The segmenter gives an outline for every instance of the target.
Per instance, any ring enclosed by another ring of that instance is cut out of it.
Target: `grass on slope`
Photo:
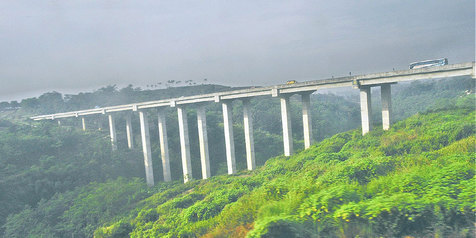
[[[117,237],[129,235],[135,237],[299,237],[385,236],[396,237],[408,235],[417,236],[437,236],[468,237],[474,234],[475,190],[474,168],[475,146],[474,126],[475,111],[471,108],[448,110],[416,115],[396,124],[387,133],[377,129],[362,138],[359,130],[339,134],[291,157],[277,157],[268,161],[266,165],[252,172],[243,172],[233,176],[218,176],[205,181],[195,181],[158,193],[139,203],[135,212],[95,231],[95,237]]]
[[[22,212],[9,216],[5,225],[5,237],[91,237],[94,230],[94,237],[323,237],[390,237],[415,236],[474,237],[475,192],[474,166],[475,150],[475,112],[472,98],[459,109],[441,110],[417,115],[395,124],[386,132],[378,129],[362,137],[359,129],[338,134],[288,158],[281,156],[268,160],[265,165],[252,172],[244,171],[232,176],[215,176],[208,180],[195,180],[186,184],[178,182],[159,184],[153,188],[145,188],[143,181],[121,178],[103,183],[95,183],[67,192],[54,195],[51,199],[41,201],[37,207],[27,207]]]

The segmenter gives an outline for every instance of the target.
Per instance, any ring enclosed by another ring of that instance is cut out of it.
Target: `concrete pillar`
[[[57,120],[58,127],[59,126],[61,126],[61,120]]]
[[[245,140],[247,165],[247,170],[252,170],[256,168],[255,159],[254,143],[253,130],[253,125],[252,114],[250,108],[250,99],[243,99],[243,115],[244,123],[243,121]]]
[[[202,174],[202,178],[205,179],[211,177],[209,158],[208,141],[207,133],[206,120],[206,114],[204,106],[199,106],[197,109],[197,117],[198,129],[199,143],[201,162]]]
[[[310,147],[313,142],[312,135],[312,123],[311,116],[310,99],[310,95],[313,93],[303,93],[302,95],[301,93],[302,101],[302,107],[303,127],[304,143],[305,149],[311,148]]]
[[[132,123],[132,117],[130,113],[129,112],[126,116],[126,133],[128,145],[129,150],[134,148],[133,138]]]
[[[365,87],[361,87],[360,90],[360,98],[361,114],[362,132],[363,136],[371,130],[371,125],[370,121],[371,117],[371,88],[372,87],[369,86]]]
[[[145,171],[146,177],[146,181],[149,186],[153,186],[154,184],[153,168],[152,161],[152,156],[150,143],[149,128],[148,120],[146,116],[144,111],[139,111],[140,122],[141,134],[142,145],[144,158]]]
[[[280,98],[281,102],[281,111],[282,121],[283,133],[284,155],[286,156],[290,156],[293,152],[292,128],[291,124],[290,97],[288,96],[283,96]]]
[[[86,131],[86,122],[84,117],[81,117],[82,123],[82,130],[85,131]]]
[[[112,150],[117,150],[117,140],[115,126],[115,121],[114,117],[110,114],[108,116],[109,123],[110,137],[111,142]]]
[[[159,135],[160,145],[161,155],[162,165],[163,171],[164,181],[171,181],[170,161],[169,157],[168,144],[167,130],[166,125],[166,121],[165,112],[159,110],[158,115],[158,125]]]
[[[184,183],[185,183],[192,179],[192,171],[190,151],[189,138],[188,127],[187,114],[185,108],[181,107],[177,107],[179,127],[181,149],[182,165],[183,169]]]
[[[390,108],[392,107],[391,102],[391,85],[389,84],[385,84],[381,85],[381,93],[382,113],[382,120],[383,130],[388,130],[390,127],[391,120],[390,119],[392,109]]]
[[[236,173],[235,152],[233,134],[232,110],[232,103],[231,101],[227,101],[222,103],[223,116],[224,122],[224,128],[226,156],[227,160],[228,174],[232,174]]]

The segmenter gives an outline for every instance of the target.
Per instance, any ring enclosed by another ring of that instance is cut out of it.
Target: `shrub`
[[[284,217],[268,217],[256,223],[255,228],[247,234],[247,238],[310,238],[314,236],[305,226],[292,216],[288,216]]]
[[[204,220],[218,215],[227,204],[235,202],[236,200],[244,194],[245,190],[238,188],[223,190],[219,190],[212,193],[203,200],[196,203],[185,210],[184,215],[185,219],[190,222],[194,222]]]
[[[204,198],[204,195],[196,193],[191,193],[182,197],[176,198],[171,202],[171,207],[176,208],[186,208],[194,204],[195,202]]]

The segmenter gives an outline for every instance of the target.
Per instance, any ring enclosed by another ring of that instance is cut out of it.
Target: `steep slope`
[[[51,122],[21,125],[0,119],[0,237],[6,228],[5,237],[47,236],[52,237],[91,237],[98,226],[105,226],[95,233],[99,236],[126,236],[131,232],[137,236],[148,234],[179,236],[242,236],[253,228],[259,234],[265,233],[267,228],[286,223],[279,215],[259,215],[266,213],[267,199],[281,207],[290,201],[282,201],[293,189],[282,190],[273,180],[298,184],[301,178],[307,179],[302,170],[308,167],[290,167],[286,159],[278,157],[270,161],[262,168],[251,173],[242,172],[236,177],[215,177],[208,181],[197,180],[185,185],[180,184],[181,166],[178,148],[171,147],[172,165],[177,182],[158,185],[151,189],[132,177],[144,177],[140,146],[135,150],[126,150],[125,141],[120,141],[119,151],[111,154],[107,131],[91,131],[84,133],[78,129],[77,120],[62,122],[62,128]],[[474,134],[474,123],[468,120],[462,131],[463,136],[451,136],[446,132],[439,134],[441,121],[447,120],[451,121],[474,110],[474,94],[466,88],[474,88],[474,79],[455,79],[410,84],[394,91],[395,118],[402,118],[401,112],[409,113],[430,107],[437,113],[441,108],[467,110],[460,115],[451,116],[453,112],[446,116],[443,111],[438,115],[446,118],[435,120],[425,117],[430,121],[425,128],[419,128],[421,122],[408,120],[397,124],[380,138],[381,130],[361,138],[358,131],[348,132],[316,146],[324,151],[313,148],[309,159],[303,161],[295,160],[307,151],[289,158],[289,163],[299,163],[314,166],[322,166],[317,154],[330,161],[354,159],[356,163],[363,159],[380,160],[379,153],[387,157],[411,161],[415,158],[425,157],[449,143]],[[358,127],[358,105],[339,96],[318,94],[313,96],[313,129],[318,141],[340,132]],[[281,126],[276,117],[279,113],[279,101],[263,98],[251,103],[255,117],[255,141],[258,165],[262,165],[270,158],[282,153]],[[340,234],[385,234],[390,228],[375,230],[372,223],[347,219],[351,225],[366,229],[369,233],[359,230],[353,233],[347,228],[340,228],[338,222],[323,219],[315,220],[291,213],[281,213],[292,221],[290,229],[303,230],[306,237],[316,233],[326,236]],[[208,108],[209,136],[213,143],[210,149],[213,175],[226,174],[226,168],[223,156],[223,131],[219,106],[213,104]],[[234,106],[235,139],[239,170],[245,170],[244,148],[241,121],[241,102]],[[302,138],[299,96],[292,100],[293,129],[296,148],[302,148],[302,142],[295,138]],[[427,229],[426,234],[447,234],[452,229],[461,236],[465,231],[467,224],[452,223],[446,226],[446,221]],[[258,193],[265,186],[277,187],[281,197],[271,199]],[[197,136],[194,110],[189,112],[192,142]],[[154,165],[160,165],[159,149],[156,144],[153,148]],[[172,111],[169,115],[169,130],[174,132],[176,116]],[[235,205],[247,197],[252,197],[248,208]],[[218,214],[227,207],[238,210],[227,216]],[[273,174],[273,165],[287,170],[283,174]],[[368,143],[369,148],[349,147],[352,143]],[[161,166],[155,166],[156,179],[161,177]],[[200,171],[199,158],[195,158],[194,171]],[[98,97],[107,96],[106,90],[97,91]],[[226,190],[237,187],[237,193],[227,194]],[[156,123],[152,123],[152,135],[156,136]],[[240,212],[247,210],[247,219],[240,217]],[[12,112],[16,119],[24,112]],[[167,205],[169,200],[176,201],[177,205]],[[437,133],[426,132],[434,126]],[[411,135],[404,131],[416,128]],[[175,224],[162,227],[161,222]],[[198,155],[197,148],[191,147],[193,153]],[[295,201],[304,204],[305,197]],[[379,122],[378,113],[374,117],[375,122]],[[214,201],[214,197],[222,197],[220,201]],[[260,173],[271,173],[268,178]],[[332,224],[323,227],[317,223]],[[155,113],[151,112],[150,117],[155,119]],[[119,119],[118,127],[124,127]],[[9,214],[9,222],[3,226]],[[421,228],[429,224],[417,224]],[[411,230],[405,234],[417,234]],[[363,218],[362,212],[355,217]],[[374,106],[378,110],[378,99]],[[449,151],[447,155],[458,153]],[[359,157],[356,153],[365,153]],[[419,106],[411,108],[412,104]],[[246,189],[241,187],[248,184]]]
[[[76,237],[89,237],[96,224],[105,224],[94,232],[96,237],[278,237],[394,236],[399,237],[407,235],[418,236],[470,237],[474,235],[475,189],[474,169],[475,147],[475,124],[474,95],[460,99],[452,109],[440,109],[430,112],[416,115],[395,124],[390,131],[375,130],[364,137],[356,130],[338,134],[288,158],[281,156],[267,161],[265,165],[252,172],[242,172],[233,176],[217,176],[205,181],[196,180],[186,184],[175,183],[159,185],[149,190],[139,185],[133,186],[137,181],[121,179],[102,184],[93,184],[52,198],[9,218],[6,226],[5,237],[25,237],[30,235],[58,237],[72,234]],[[29,225],[30,230],[18,229]]]
[[[268,237],[357,236],[406,236],[440,235],[453,237],[474,235],[473,225],[475,208],[474,149],[475,142],[474,129],[474,109],[444,110],[443,111],[414,116],[395,125],[389,132],[375,131],[364,137],[357,130],[337,135],[309,149],[289,158],[280,157],[270,160],[259,170],[234,176],[220,176],[207,181],[197,181],[192,185],[175,186],[173,194],[168,190],[154,195],[139,205],[140,209],[137,215],[97,230],[96,237],[111,237],[116,229],[125,223],[132,229],[130,235],[137,237],[194,237],[198,236],[213,237],[242,237],[250,230],[248,237]]]

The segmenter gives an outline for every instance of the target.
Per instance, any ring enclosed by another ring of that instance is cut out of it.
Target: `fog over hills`
[[[0,50],[2,54],[0,61],[0,101],[11,101],[55,91],[65,94],[89,91],[109,85],[126,86],[130,84],[144,88],[148,85],[169,80],[181,81],[209,79],[210,83],[237,86],[252,85],[256,86],[277,84],[291,80],[321,79],[346,75],[387,71],[407,68],[410,62],[427,59],[447,57],[451,63],[474,61],[475,11],[474,0],[455,1],[437,0],[430,3],[423,1],[340,1],[336,2],[303,0],[287,2],[266,1],[214,2],[193,1],[181,2],[131,1],[57,1],[5,0],[0,2]]]

